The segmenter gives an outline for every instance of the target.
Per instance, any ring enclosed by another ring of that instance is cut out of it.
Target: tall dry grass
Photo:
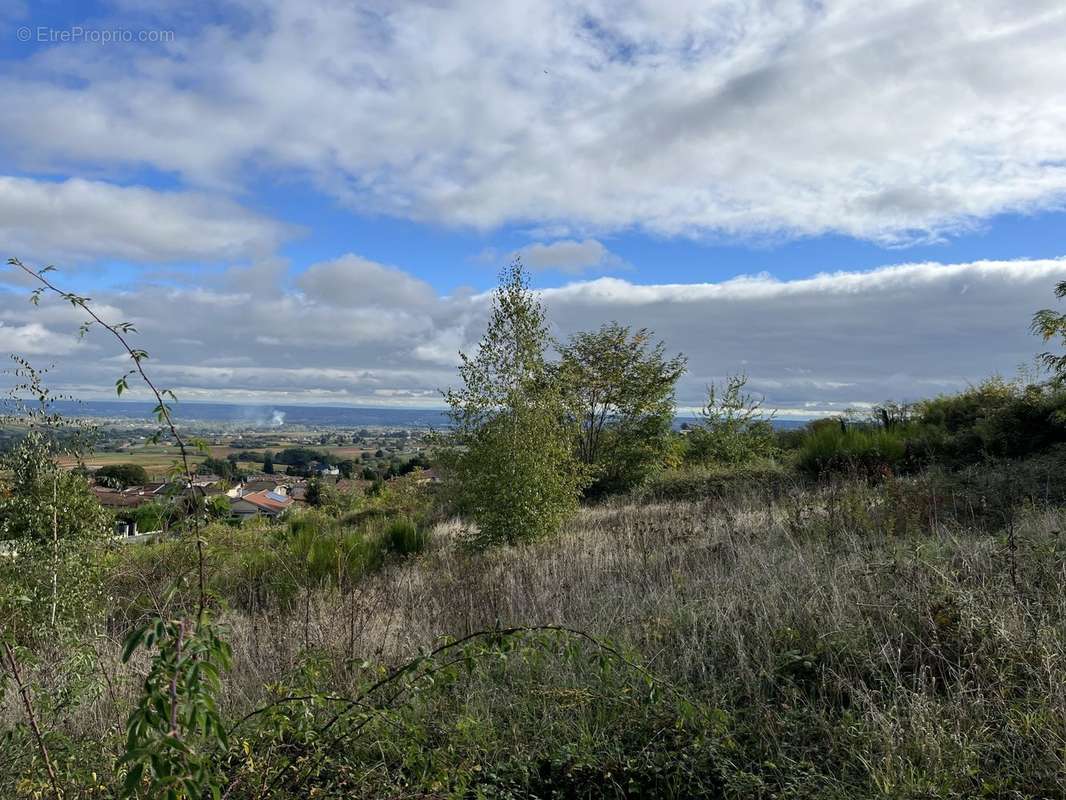
[[[389,560],[380,571],[346,588],[318,588],[299,596],[292,605],[254,613],[231,610],[224,614],[236,668],[225,677],[224,713],[232,719],[271,697],[268,686],[308,671],[309,652],[336,693],[356,684],[362,662],[398,664],[441,640],[496,626],[560,624],[610,639],[656,675],[722,715],[722,792],[736,796],[896,796],[900,797],[1061,796],[1066,778],[1066,564],[1060,536],[1066,511],[1030,504],[1012,520],[1019,545],[1013,579],[1003,537],[951,522],[899,527],[907,496],[887,488],[857,484],[796,491],[773,500],[758,493],[717,501],[633,505],[620,502],[583,510],[557,537],[530,545],[471,554],[457,522],[437,526],[420,557]],[[117,636],[94,639],[102,685],[87,701],[51,713],[49,722],[74,736],[105,741],[120,731],[144,664],[119,665]],[[475,675],[460,698],[464,714],[520,727],[538,685]],[[528,746],[484,734],[478,758],[504,760]],[[526,679],[592,690],[570,666],[555,675],[530,673]],[[9,694],[2,709],[4,727],[16,721],[18,710]],[[43,685],[60,678],[42,672],[36,679]]]

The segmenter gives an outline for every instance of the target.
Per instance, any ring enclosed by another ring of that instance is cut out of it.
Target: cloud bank
[[[1032,311],[1052,303],[1052,285],[1066,273],[1066,260],[1054,260],[988,261],[950,265],[924,262],[782,282],[766,275],[693,285],[639,285],[616,277],[577,282],[541,292],[558,338],[612,319],[653,329],[669,349],[689,355],[689,372],[679,384],[678,401],[683,408],[700,406],[707,383],[744,370],[769,405],[790,414],[814,415],[887,399],[915,399],[958,389],[998,372],[1010,376],[1042,347],[1027,331]],[[217,289],[151,287],[99,297],[108,319],[133,321],[141,332],[137,343],[151,353],[153,371],[188,400],[430,406],[440,402],[438,390],[454,384],[458,350],[473,348],[484,329],[490,299],[487,293],[442,296],[408,273],[351,254],[314,266],[290,289],[265,272]],[[112,382],[105,377],[123,368],[106,338],[94,332],[82,346],[76,342],[77,318],[71,309],[52,302],[33,310],[18,291],[0,291],[0,334],[6,347],[57,363],[53,377],[80,397],[106,397]],[[181,314],[156,314],[160,308],[181,309]]]

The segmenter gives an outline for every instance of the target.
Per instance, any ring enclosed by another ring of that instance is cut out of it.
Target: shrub
[[[898,471],[907,467],[907,433],[902,429],[849,428],[845,430],[838,427],[826,426],[814,431],[807,438],[799,452],[797,466],[803,471],[812,475],[820,475],[832,472],[855,472],[870,476],[882,474],[887,470]]]
[[[687,438],[687,457],[689,461],[701,464],[712,463],[741,464],[772,457],[777,453],[777,440],[772,427],[772,415],[762,411],[762,400],[744,391],[747,381],[746,375],[729,377],[723,387],[709,386],[707,404],[700,412],[702,423],[691,430]]]
[[[392,521],[385,530],[384,537],[385,547],[389,552],[404,556],[421,552],[425,548],[428,538],[426,532],[418,528],[410,519],[401,518]]]
[[[670,501],[698,501],[710,498],[720,499],[755,493],[778,495],[795,483],[795,478],[789,469],[778,463],[766,461],[734,466],[719,465],[664,471],[653,477],[633,493],[634,498],[643,501],[665,502]]]
[[[133,509],[131,516],[137,527],[138,533],[145,533],[163,530],[175,514],[175,509],[165,504],[158,502],[151,502]],[[228,514],[228,503],[226,509]]]
[[[934,398],[918,405],[918,421],[928,437],[933,430],[936,438],[933,454],[937,461],[952,466],[962,466],[978,462],[990,456],[1012,458],[1018,458],[1041,452],[1056,444],[1066,442],[1066,390],[1047,384],[1026,384],[994,378],[959,394]]]

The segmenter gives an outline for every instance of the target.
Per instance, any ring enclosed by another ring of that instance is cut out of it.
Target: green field
[[[136,464],[143,467],[152,479],[162,480],[181,457],[176,446],[161,444],[151,444],[135,446],[120,452],[94,452],[87,457],[84,462],[88,468],[93,469],[116,464]],[[262,468],[261,460],[249,461],[242,457],[250,452],[261,453],[265,450],[276,452],[287,447],[305,446],[333,456],[339,460],[359,461],[363,452],[375,453],[377,448],[369,448],[350,445],[308,445],[281,439],[274,446],[250,450],[225,444],[209,445],[206,454],[189,447],[190,460],[197,465],[203,462],[208,456],[224,459],[235,453],[241,458],[238,463],[242,469],[251,472]],[[389,457],[408,458],[414,454],[413,450],[397,450]],[[77,462],[72,458],[65,458],[60,460],[64,466],[73,467]]]

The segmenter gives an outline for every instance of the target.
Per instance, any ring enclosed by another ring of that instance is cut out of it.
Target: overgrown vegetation
[[[1052,383],[1009,382],[995,377],[963,392],[919,402],[886,425],[879,414],[867,423],[815,425],[800,442],[797,465],[811,475],[858,470],[867,474],[876,474],[888,471],[911,473],[933,466],[956,469],[1004,458],[1023,458],[1042,453],[1055,446],[1066,442],[1066,390]]]
[[[1066,795],[1066,549],[1059,534],[1066,521],[1066,396],[1057,384],[991,380],[956,395],[876,409],[868,417],[816,421],[799,432],[777,433],[740,376],[710,391],[701,425],[675,433],[666,420],[682,358],[667,359],[649,333],[613,324],[554,348],[544,313],[518,264],[503,274],[484,341],[460,369],[461,386],[448,394],[455,426],[442,450],[443,484],[420,482],[417,474],[377,482],[364,494],[315,481],[313,504],[276,520],[212,521],[213,503],[194,490],[188,459],[173,475],[181,508],[169,535],[147,544],[106,544],[110,521],[96,505],[81,470],[59,470],[57,454],[77,448],[78,437],[50,412],[40,375],[21,362],[29,432],[5,456],[1,569],[0,797],[291,798],[316,797],[623,798],[1048,798]],[[93,319],[121,340],[139,375],[145,354],[125,343],[125,327]],[[302,470],[317,458],[291,453],[272,458]],[[159,390],[161,434],[178,438]],[[174,505],[145,509],[145,524]],[[87,298],[62,296],[91,315]]]
[[[778,449],[772,425],[772,415],[763,412],[761,399],[745,391],[747,377],[743,375],[729,377],[722,387],[708,386],[708,400],[700,412],[701,424],[691,429],[687,442],[686,455],[689,461],[705,465],[710,463],[736,465],[774,458]]]
[[[211,590],[231,608],[222,617],[235,668],[224,675],[218,710],[230,739],[209,745],[213,767],[230,797],[369,795],[548,797],[563,794],[621,797],[1056,797],[1064,781],[1065,703],[1057,663],[1066,653],[1066,610],[1059,590],[1064,552],[1055,533],[1065,521],[1054,502],[1026,499],[1015,511],[1018,571],[1013,581],[1001,524],[977,525],[963,506],[980,515],[979,494],[957,494],[958,512],[937,517],[928,501],[945,488],[925,479],[897,478],[871,483],[850,480],[826,488],[785,487],[776,499],[755,488],[718,498],[640,506],[616,502],[582,512],[554,539],[471,555],[451,525],[438,525],[419,559],[388,558],[349,584],[336,578],[337,552],[320,519],[246,530],[209,529],[211,573],[226,581]],[[115,790],[127,773],[111,765],[122,749],[121,722],[138,697],[141,665],[116,663],[118,644],[107,635],[96,642],[112,685],[92,680],[74,709],[44,714],[50,745],[71,791],[103,780],[102,796]],[[154,576],[144,560],[178,552],[178,543],[117,550],[110,585],[125,604],[140,592],[136,575]],[[257,581],[276,580],[284,568],[291,594],[268,605],[251,603]],[[429,659],[418,652],[483,630],[491,633]],[[592,635],[516,631],[510,628],[551,624]],[[54,690],[50,671],[32,673],[42,696]],[[385,688],[373,688],[411,658],[418,660]],[[265,538],[277,551],[268,559],[249,546]],[[16,725],[14,746],[30,733]],[[18,769],[39,776],[23,756]]]

